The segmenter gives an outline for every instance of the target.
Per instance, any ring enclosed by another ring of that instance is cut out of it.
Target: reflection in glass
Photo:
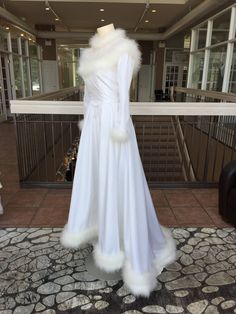
[[[202,51],[193,54],[193,60],[192,77],[192,84],[191,88],[201,89],[202,80],[204,61],[204,51]]]
[[[213,27],[211,45],[216,44],[228,40],[229,29],[230,23],[231,11],[230,9],[225,12],[225,13],[218,16],[213,20]]]
[[[15,84],[16,94],[16,98],[21,98],[23,96],[22,93],[22,83],[21,79],[20,64],[19,56],[15,55],[13,55],[13,64],[14,68]]]
[[[64,88],[76,86],[83,84],[81,79],[78,73],[78,65],[80,52],[80,48],[58,47],[58,56],[59,76],[60,88]]]
[[[26,98],[28,96],[30,96],[29,85],[29,80],[27,68],[27,58],[23,58],[23,72],[24,80],[25,90],[25,94]]]
[[[22,55],[26,55],[26,40],[23,38],[21,38],[21,43]]]
[[[36,59],[30,59],[31,73],[31,78],[32,90],[32,94],[35,95],[40,93],[40,89],[39,72],[39,61]]]
[[[37,58],[37,46],[34,44],[30,42],[29,45],[29,56],[32,58]]]
[[[234,43],[234,48],[232,62],[231,70],[230,74],[229,87],[229,92],[234,93],[236,93],[236,46]]]
[[[210,56],[208,73],[207,84],[207,90],[220,91],[222,91],[222,87],[224,74],[225,63],[227,46],[225,45],[210,50]]]
[[[0,31],[0,50],[8,51],[7,38],[7,33],[1,30]]]
[[[19,54],[18,53],[18,41],[16,37],[15,38],[13,37],[11,38],[12,52]]]
[[[205,47],[206,43],[207,29],[207,23],[205,23],[198,29],[197,30],[197,45],[196,49],[200,49],[204,47]]]

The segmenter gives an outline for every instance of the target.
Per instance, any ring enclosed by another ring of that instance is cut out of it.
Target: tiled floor
[[[71,190],[41,189],[23,189],[19,187],[15,137],[14,132],[14,125],[11,123],[0,123],[0,180],[4,186],[0,193],[5,212],[0,218],[0,227],[62,227],[66,222],[70,202]],[[151,192],[159,220],[161,224],[171,227],[227,227],[229,225],[223,221],[218,213],[218,193],[217,189],[160,189],[156,190],[152,189]]]

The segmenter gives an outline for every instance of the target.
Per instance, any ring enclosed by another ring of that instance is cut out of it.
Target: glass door
[[[177,87],[175,86],[182,87],[186,87],[187,80],[188,66],[189,65],[185,64],[181,63],[182,64],[177,63],[175,64],[171,63],[167,63],[165,64],[165,68],[164,79],[165,77],[164,83],[165,85],[163,89],[165,90],[165,95],[169,95],[170,91],[170,87],[172,86]]]

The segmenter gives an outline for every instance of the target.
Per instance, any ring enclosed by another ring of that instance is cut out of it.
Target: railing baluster
[[[54,117],[55,116],[51,115],[51,124],[52,140],[52,144],[53,160],[53,166],[54,174],[56,174],[56,168],[55,153],[55,141],[54,126]]]
[[[35,121],[33,125],[34,127],[34,133],[31,134],[34,134],[35,148],[37,163],[38,165],[40,164],[39,160],[39,156],[38,143],[38,139],[36,131],[36,124]],[[40,181],[40,169],[39,165],[37,168],[38,178]]]
[[[47,162],[47,153],[46,138],[46,131],[45,126],[47,123],[48,122],[44,120],[43,122],[42,120],[43,126],[43,143],[44,153],[45,167],[45,171],[46,181],[48,181],[48,177]]]

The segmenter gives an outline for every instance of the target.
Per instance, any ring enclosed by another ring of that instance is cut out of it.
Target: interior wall
[[[190,30],[189,30],[179,33],[176,35],[166,40],[166,47],[169,48],[184,48],[184,39],[186,35],[190,35]]]
[[[156,48],[156,89],[160,90],[162,89],[163,81],[163,76],[165,60],[165,48],[158,48],[160,47]]]

